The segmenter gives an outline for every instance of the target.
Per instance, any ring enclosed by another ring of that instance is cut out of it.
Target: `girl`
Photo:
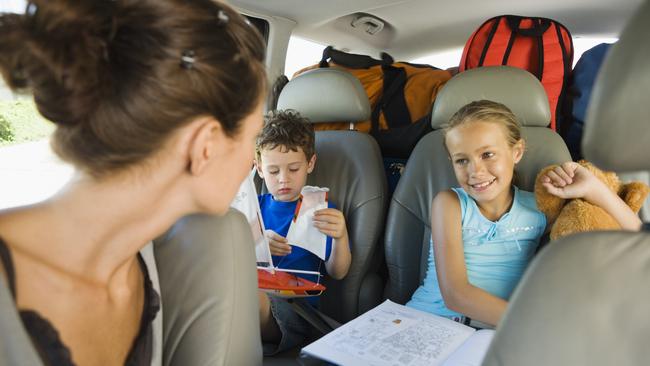
[[[538,210],[533,193],[520,190],[513,184],[514,167],[521,159],[525,150],[525,142],[521,136],[521,128],[513,113],[504,104],[483,100],[470,103],[453,115],[444,131],[444,143],[453,165],[455,175],[461,187],[439,192],[433,200],[431,215],[432,247],[430,252],[428,272],[423,283],[416,291],[407,305],[468,324],[470,319],[493,326],[497,325],[506,308],[507,301],[522,275],[548,225],[545,216]],[[566,162],[542,178],[544,187],[552,194],[565,198],[582,198],[605,209],[620,223],[623,229],[638,230],[642,223],[623,201],[587,170],[574,162]]]
[[[0,286],[8,285],[23,325],[44,365],[150,365],[156,360],[160,364],[162,344],[152,344],[152,320],[162,318],[148,272],[155,269],[138,253],[185,214],[196,213],[225,214],[253,160],[256,136],[262,126],[262,111],[265,94],[264,41],[242,16],[228,6],[207,0],[78,1],[36,0],[28,3],[26,14],[0,14],[0,72],[12,88],[30,87],[39,111],[57,126],[51,142],[56,153],[77,168],[78,175],[54,197],[34,205],[0,211]]]

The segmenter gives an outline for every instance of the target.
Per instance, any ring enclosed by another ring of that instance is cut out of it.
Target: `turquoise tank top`
[[[507,300],[518,283],[538,245],[546,226],[546,216],[537,209],[534,194],[514,187],[514,199],[510,210],[494,223],[483,216],[474,200],[461,188],[451,188],[459,197],[462,219],[462,236],[468,280],[471,284],[482,289],[495,296]],[[429,247],[428,269],[424,280],[406,305],[411,307],[445,317],[454,317],[463,315],[448,309],[445,305],[438,282],[434,258],[432,240]]]

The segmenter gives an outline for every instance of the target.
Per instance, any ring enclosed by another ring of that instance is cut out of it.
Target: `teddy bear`
[[[537,176],[535,182],[535,195],[538,208],[544,213],[551,224],[550,239],[553,240],[573,233],[597,230],[616,230],[621,228],[618,222],[603,209],[582,199],[574,199],[566,200],[548,193],[540,181],[541,177],[550,170],[554,169],[558,165],[552,165],[543,169]],[[650,191],[650,187],[642,182],[632,182],[623,184],[615,173],[600,170],[590,163],[581,159],[578,163],[593,173],[596,177],[602,181],[626,203],[635,213],[639,211]]]

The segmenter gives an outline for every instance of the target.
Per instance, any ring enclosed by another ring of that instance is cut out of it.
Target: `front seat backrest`
[[[259,325],[259,316],[254,246],[250,227],[241,213],[232,210],[223,217],[203,215],[193,215],[181,219],[166,234],[155,240],[154,254],[160,282],[160,292],[163,314],[163,366],[206,365],[257,365],[262,363],[262,355]],[[25,330],[4,278],[0,278],[0,329],[3,337],[0,343],[0,365],[43,365]]]
[[[426,274],[431,235],[430,226],[430,210],[432,200],[439,191],[458,186],[448,154],[443,144],[443,133],[441,128],[459,108],[473,101],[486,99],[502,103],[512,110],[522,124],[523,135],[526,141],[526,151],[523,158],[516,167],[517,184],[521,189],[532,191],[536,174],[545,166],[570,160],[569,152],[559,135],[547,128],[550,118],[548,102],[543,87],[533,75],[524,70],[506,66],[495,66],[472,69],[458,74],[447,83],[438,96],[433,108],[432,125],[434,130],[420,140],[408,161],[391,201],[386,224],[385,245],[386,257],[389,273],[386,295],[389,299],[403,304],[407,302]]]
[[[165,234],[155,241],[154,252],[160,280],[163,315],[163,366],[200,365],[257,365],[262,363],[262,355],[259,324],[259,316],[254,246],[251,229],[245,217],[237,211],[231,209],[226,216],[221,217],[206,215],[191,215],[180,220]]]
[[[490,366],[529,365],[646,365],[650,359],[648,310],[650,306],[650,232],[635,232],[614,231],[585,233],[565,237],[548,245],[532,263],[514,294],[483,363]],[[632,19],[608,54],[596,82],[587,115],[582,145],[586,157],[602,169],[624,171],[650,170],[650,131],[649,127],[650,99],[648,92],[650,88],[650,45],[646,39],[650,31],[650,2],[646,1]]]
[[[326,314],[341,322],[347,321],[379,303],[383,289],[383,283],[376,272],[382,252],[379,248],[386,203],[386,182],[380,153],[377,143],[370,135],[354,131],[315,131],[317,160],[315,168],[308,178],[307,184],[330,188],[329,198],[345,215],[352,253],[352,264],[346,277],[342,281],[326,280],[327,291],[321,296],[320,309]],[[354,122],[369,119],[370,108],[367,96],[359,80],[345,71],[333,69],[315,69],[299,75],[286,85],[279,98],[278,109],[294,109],[313,123],[337,121]]]
[[[13,296],[8,286],[7,279],[4,275],[0,275],[0,333],[2,336],[0,342],[0,365],[8,365],[12,366],[25,365],[30,365],[39,366],[43,364],[36,350],[33,346],[32,341],[25,329],[15,304]]]

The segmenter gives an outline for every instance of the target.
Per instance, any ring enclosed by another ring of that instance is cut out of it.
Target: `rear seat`
[[[409,159],[391,200],[385,230],[385,252],[389,275],[385,294],[387,298],[402,304],[406,303],[425,276],[430,246],[430,210],[432,199],[439,191],[458,186],[449,157],[443,145],[443,135],[440,129],[459,108],[474,100],[487,99],[503,103],[511,109],[522,123],[527,149],[522,160],[516,168],[520,188],[533,191],[535,176],[544,166],[571,160],[568,150],[560,136],[547,127],[550,119],[548,100],[541,84],[533,75],[523,70],[505,66],[478,68],[460,73],[450,80],[439,94],[433,108],[432,125],[434,130],[421,139]]]
[[[327,289],[320,299],[320,311],[340,322],[345,322],[381,303],[384,283],[378,273],[383,257],[381,239],[387,204],[387,195],[386,181],[379,149],[374,139],[367,134],[354,131],[316,131],[316,153],[318,157],[314,171],[309,175],[307,184],[331,188],[329,198],[343,213],[346,219],[352,254],[352,262],[347,276],[342,280],[324,280]],[[278,109],[295,109],[313,123],[337,121],[352,122],[367,120],[371,114],[367,96],[359,80],[345,71],[333,69],[316,69],[297,76],[286,85],[279,96]],[[264,364],[296,364],[297,349],[278,356],[265,358]],[[266,186],[260,190],[266,193]]]
[[[377,273],[379,261],[383,255],[380,244],[386,209],[386,182],[379,148],[374,139],[367,134],[354,131],[316,131],[316,151],[318,158],[315,168],[308,178],[307,184],[327,187],[331,189],[329,197],[343,213],[346,219],[352,253],[352,263],[348,274],[342,281],[326,281],[327,290],[321,297],[321,311],[343,323],[381,302],[383,284]],[[283,89],[278,101],[278,109],[295,109],[313,123],[337,121],[354,122],[369,119],[370,108],[366,94],[358,79],[344,71],[332,69],[317,69],[304,73],[290,81]]]

